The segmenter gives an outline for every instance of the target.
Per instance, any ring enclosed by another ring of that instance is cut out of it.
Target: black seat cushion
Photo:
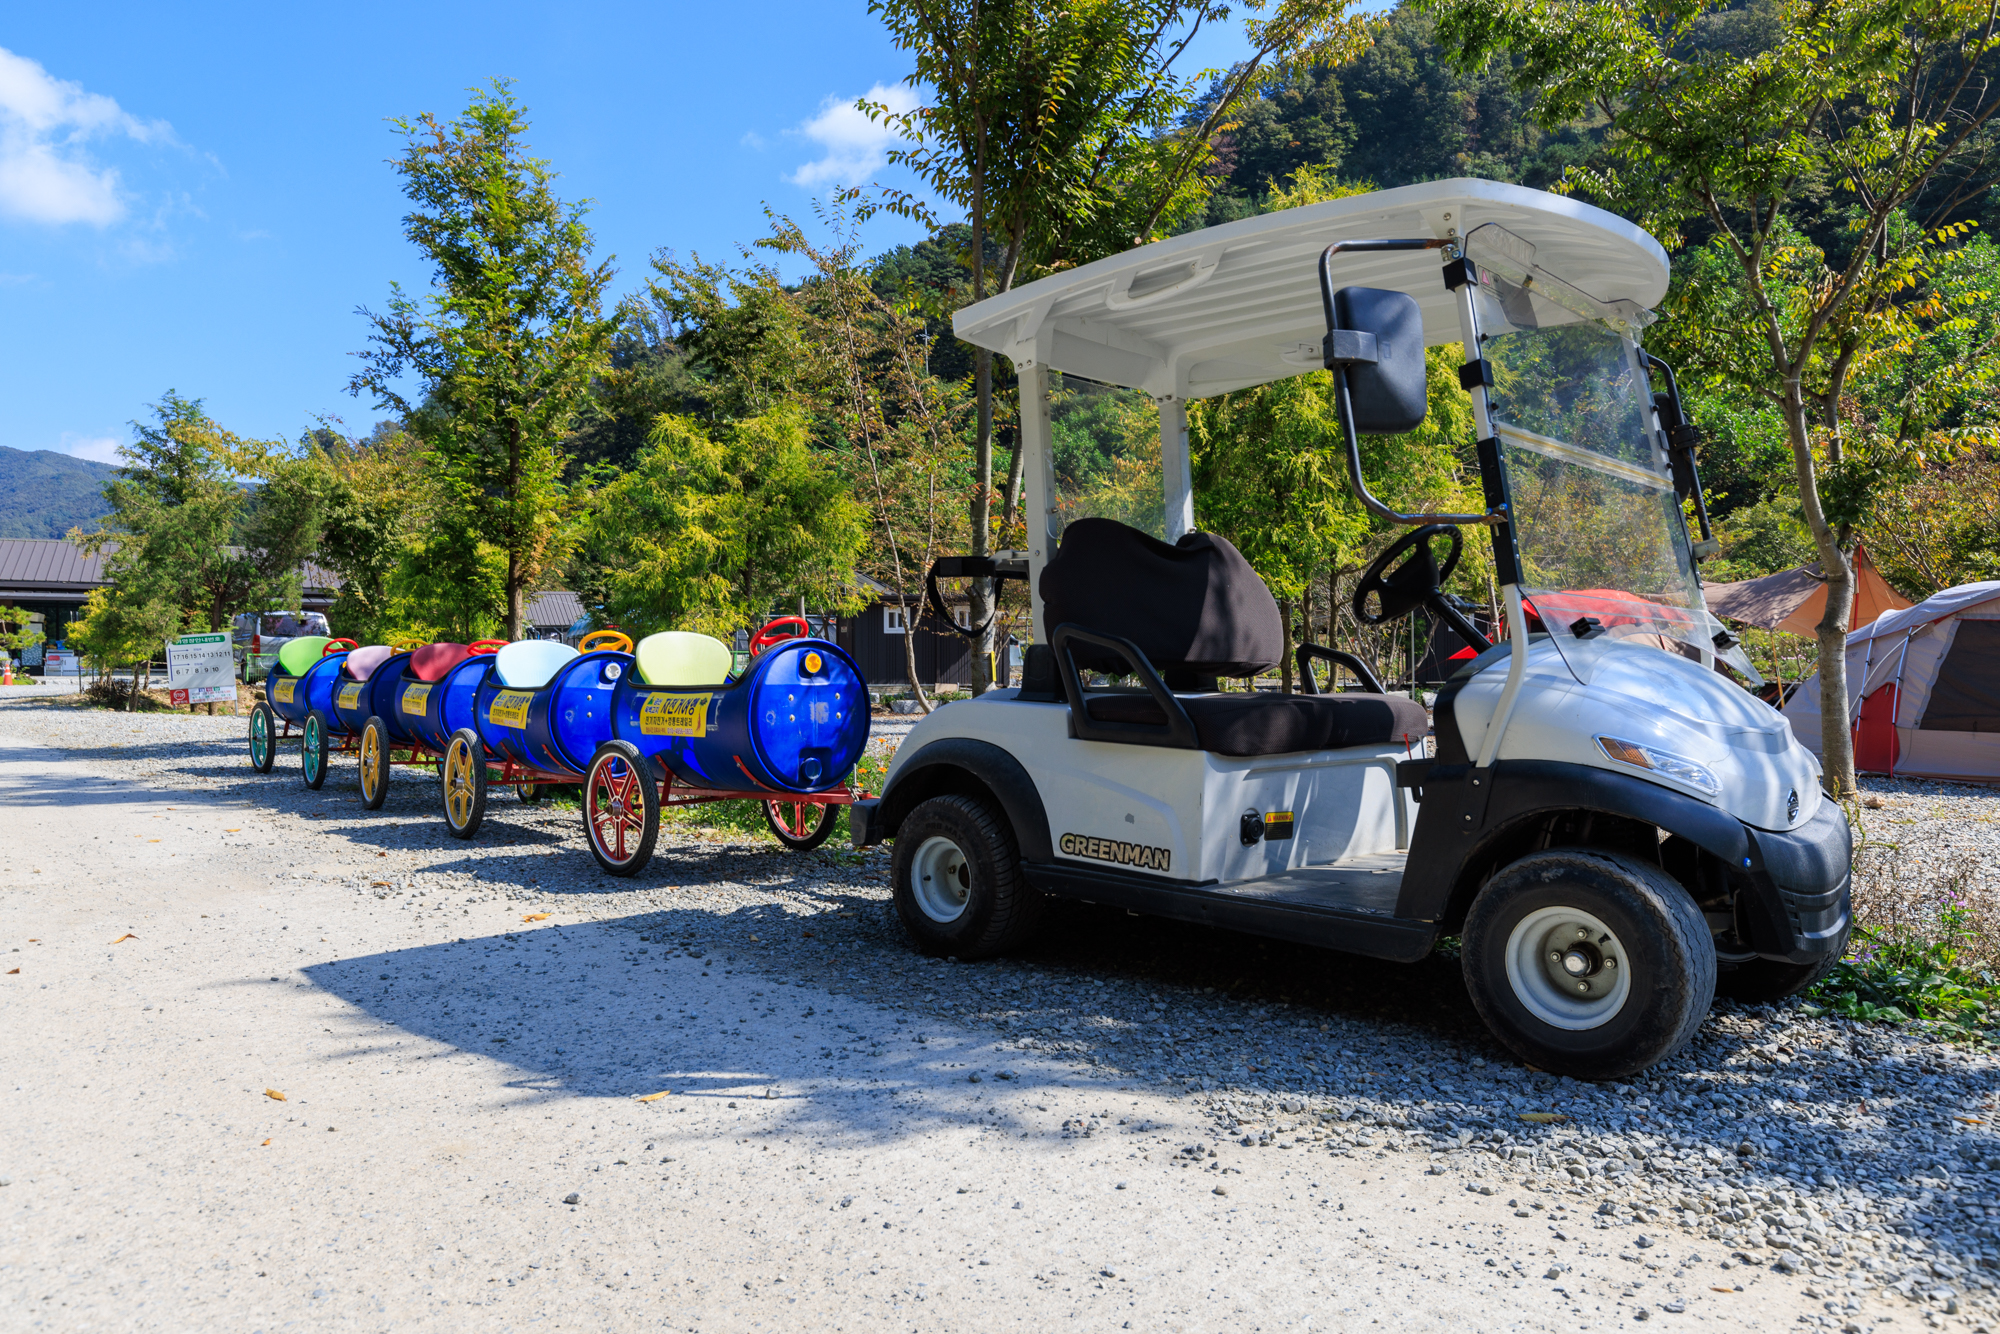
[[[1126,638],[1138,645],[1156,669],[1226,677],[1246,676],[1272,668],[1283,656],[1284,634],[1278,607],[1261,579],[1229,541],[1209,533],[1189,533],[1172,546],[1115,520],[1085,517],[1067,525],[1058,549],[1040,574],[1039,586],[1049,627],[1072,623],[1090,631]],[[1118,655],[1078,644],[1074,657],[1081,669],[1121,674],[1130,670]]]
[[[1408,746],[1420,743],[1429,728],[1425,708],[1407,697],[1356,692],[1321,696],[1258,693],[1185,695],[1177,697],[1193,723],[1202,749],[1239,757],[1390,744]],[[1165,725],[1165,714],[1149,694],[1120,693],[1089,696],[1086,704],[1092,720]]]

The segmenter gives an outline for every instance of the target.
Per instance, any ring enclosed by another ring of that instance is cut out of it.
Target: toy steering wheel
[[[395,653],[412,652],[416,649],[426,646],[428,641],[420,639],[406,637],[390,640],[389,645]]]
[[[1352,597],[1352,609],[1358,622],[1375,625],[1400,618],[1424,603],[1450,577],[1460,558],[1463,538],[1458,527],[1446,524],[1434,524],[1411,531],[1379,555],[1364,572]],[[1433,551],[1433,538],[1449,536],[1451,548],[1440,569]],[[1371,593],[1379,598],[1380,610],[1371,614],[1367,605]],[[1408,556],[1390,573],[1383,573],[1400,557]]]
[[[483,639],[475,641],[468,646],[468,656],[497,653],[499,649],[507,647],[510,641]]]
[[[605,647],[610,651],[630,653],[633,647],[633,641],[624,633],[614,630],[600,630],[586,634],[578,643],[579,652],[586,653],[594,651],[599,647]],[[602,646],[596,641],[603,641]]]
[[[753,656],[789,638],[811,636],[810,626],[804,617],[794,615],[774,619],[761,628],[750,641],[749,652]],[[775,634],[779,627],[797,626],[796,633]]]
[[[323,647],[322,656],[345,651],[350,651],[360,648],[356,640],[345,638],[335,638],[328,641]]]

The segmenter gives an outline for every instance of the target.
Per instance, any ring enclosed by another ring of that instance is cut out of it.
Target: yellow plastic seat
[[[692,632],[669,631],[653,634],[639,641],[635,653],[640,680],[648,684],[674,687],[717,686],[725,682],[734,664],[734,654],[725,643],[710,636]]]

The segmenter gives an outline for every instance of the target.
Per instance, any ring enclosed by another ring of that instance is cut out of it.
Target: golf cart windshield
[[[1753,683],[1757,672],[1706,609],[1665,451],[1653,421],[1651,394],[1635,337],[1652,316],[1630,302],[1600,302],[1539,263],[1533,246],[1492,223],[1471,231],[1464,248],[1479,272],[1474,301],[1484,357],[1495,379],[1489,400],[1499,457],[1510,491],[1524,605],[1576,668],[1578,645],[1598,635],[1639,640],[1707,662],[1717,657]]]

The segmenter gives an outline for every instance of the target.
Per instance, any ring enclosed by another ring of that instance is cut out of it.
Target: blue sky
[[[753,6],[619,3],[362,3],[337,6],[15,5],[0,25],[0,444],[110,460],[137,417],[169,388],[202,399],[222,424],[249,437],[293,439],[322,413],[364,432],[379,414],[343,389],[367,334],[355,307],[380,305],[392,280],[419,287],[427,275],[398,226],[405,205],[386,160],[398,149],[388,118],[461,109],[467,87],[506,75],[531,113],[533,150],[554,163],[564,198],[591,198],[599,254],[615,253],[617,294],[642,286],[649,255],[660,246],[722,260],[765,231],[764,204],[802,216],[838,182],[884,180],[882,135],[850,108],[858,94],[900,87],[909,66],[859,0]],[[910,224],[882,218],[866,236],[872,250],[916,238]],[[1225,64],[1240,48],[1234,33],[1218,33],[1199,50],[1203,65]]]

